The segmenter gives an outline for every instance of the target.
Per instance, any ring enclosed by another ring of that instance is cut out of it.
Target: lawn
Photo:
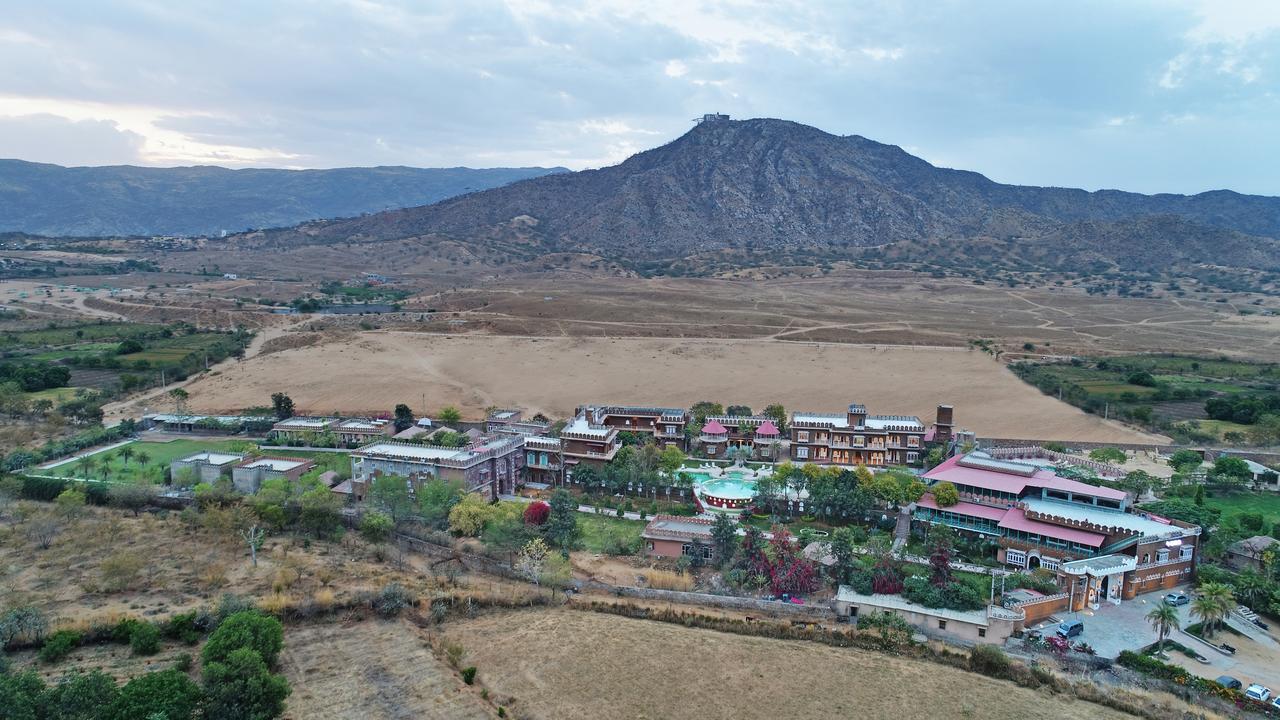
[[[56,405],[66,402],[75,398],[77,388],[71,387],[59,387],[26,393],[25,398],[29,402],[45,399],[49,400]]]
[[[1202,419],[1198,419],[1194,421],[1197,425],[1197,429],[1203,432],[1212,434],[1221,441],[1224,434],[1228,432],[1236,432],[1247,435],[1252,430],[1252,426],[1223,420]],[[1180,425],[1187,426],[1189,422],[1183,421]]]
[[[1207,506],[1220,509],[1225,517],[1235,513],[1254,512],[1263,514],[1269,524],[1280,520],[1280,493],[1260,492],[1251,492],[1245,491],[1231,494],[1223,494],[1219,493],[1212,496],[1206,495],[1205,502]]]
[[[104,460],[112,471],[111,477],[115,479],[137,478],[142,472],[154,481],[163,479],[163,471],[173,460],[206,450],[217,451],[229,451],[247,447],[252,448],[252,444],[244,440],[229,440],[175,440],[167,442],[136,441],[112,450],[91,456],[99,464],[92,474],[96,477],[101,477]],[[45,470],[34,470],[35,474],[69,477],[78,477],[82,474],[78,461]],[[119,454],[126,447],[131,447],[135,455],[126,465]],[[150,458],[144,468],[137,459],[137,453],[146,453]]]
[[[641,534],[646,523],[609,516],[586,513],[579,513],[578,521],[583,549],[594,553],[611,554],[618,554],[617,550],[629,547],[635,552],[640,548]]]

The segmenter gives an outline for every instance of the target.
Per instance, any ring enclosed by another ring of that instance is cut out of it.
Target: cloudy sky
[[[73,165],[117,164],[312,167],[389,164],[424,166],[561,165],[576,169],[611,164],[682,134],[703,111],[798,120],[837,134],[857,134],[899,145],[937,164],[976,170],[1004,182],[1179,193],[1222,188],[1280,196],[1280,2],[1265,0],[1042,2],[1027,0],[876,2],[801,0],[469,0],[455,3],[384,0],[272,1],[124,0],[96,2],[0,0],[0,77],[0,156]]]

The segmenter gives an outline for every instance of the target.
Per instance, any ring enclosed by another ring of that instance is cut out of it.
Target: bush
[[[173,669],[185,673],[189,673],[193,665],[193,658],[191,654],[187,653],[181,653],[174,658]]]
[[[130,644],[135,628],[143,622],[135,618],[122,618],[111,628],[110,635],[110,639],[114,642],[120,644]]]
[[[198,642],[202,633],[197,624],[197,613],[193,612],[182,613],[171,616],[164,626],[162,630],[165,637],[182,642],[188,645],[193,645]]]
[[[159,650],[160,633],[157,627],[151,623],[143,622],[136,625],[130,638],[130,647],[134,655],[147,656],[156,654]]]
[[[468,685],[472,685],[474,681],[477,672],[477,668],[474,666],[470,666],[462,669],[461,674],[463,681]]]
[[[281,624],[277,619],[265,616],[253,611],[243,611],[230,616],[212,633],[203,650],[202,656],[204,663],[223,662],[234,651],[245,647],[256,650],[268,667],[274,666],[283,644],[283,630]]]
[[[160,715],[168,720],[188,720],[194,716],[203,695],[199,687],[184,673],[171,669],[147,674],[135,678],[122,687],[116,699],[103,715],[104,720],[136,720]]]
[[[58,630],[50,635],[45,641],[38,654],[40,661],[47,663],[55,663],[62,660],[80,644],[81,633],[70,630]]]
[[[540,500],[529,504],[525,509],[523,513],[523,519],[526,524],[537,526],[543,525],[547,520],[550,514],[551,509],[548,503]]]
[[[406,589],[398,583],[391,583],[383,588],[374,599],[372,605],[375,612],[384,617],[396,617],[404,610],[416,605],[416,598]]]
[[[982,675],[999,678],[1007,676],[1011,662],[1008,656],[998,646],[987,644],[981,644],[976,646],[971,650],[969,658],[969,669]]]

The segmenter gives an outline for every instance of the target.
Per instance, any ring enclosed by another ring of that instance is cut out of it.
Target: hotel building
[[[922,460],[925,443],[929,441],[946,442],[952,437],[953,410],[951,406],[939,405],[937,411],[937,420],[932,428],[927,428],[916,416],[882,415],[869,415],[864,405],[852,403],[845,414],[794,413],[791,420],[789,457],[794,462],[875,467],[918,464]]]
[[[635,406],[600,406],[586,405],[578,408],[575,415],[585,419],[592,425],[623,431],[651,435],[660,446],[673,445],[687,451],[685,431],[689,418],[686,410],[670,408]]]
[[[740,447],[750,448],[753,459],[774,459],[774,454],[781,446],[781,434],[775,423],[768,416],[755,416],[709,416],[700,431],[699,438],[704,454],[710,458],[720,458],[727,457],[730,449]]]
[[[484,437],[461,448],[424,445],[386,440],[369,445],[351,452],[353,493],[358,497],[366,496],[368,486],[376,476],[393,475],[405,477],[415,490],[423,483],[436,478],[461,481],[469,492],[482,492],[495,499],[500,495],[514,492],[524,460],[524,438],[518,436],[497,435]]]

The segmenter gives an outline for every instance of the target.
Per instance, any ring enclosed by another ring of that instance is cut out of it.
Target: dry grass
[[[927,662],[896,658],[865,651],[741,636],[573,610],[495,614],[445,625],[448,638],[467,648],[467,663],[478,666],[480,683],[498,695],[515,697],[516,717],[566,719],[612,717],[643,718],[697,717],[701,720],[771,720],[782,717],[852,717],[900,720],[915,718],[981,718],[993,720],[1116,720],[1130,716],[1101,706],[1021,688],[1010,683]]]
[[[687,591],[692,590],[695,584],[692,576],[671,571],[653,568],[645,572],[648,582],[648,587],[666,590]]]
[[[288,628],[281,666],[293,689],[284,718],[303,720],[344,720],[348,718],[445,720],[496,717],[495,709],[479,697],[478,689],[466,687],[455,672],[438,659],[418,630],[406,622],[370,620],[347,626],[315,625]]]

